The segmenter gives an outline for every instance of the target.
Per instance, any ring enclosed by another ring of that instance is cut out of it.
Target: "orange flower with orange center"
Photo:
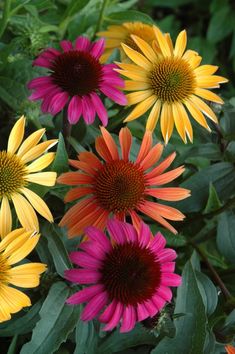
[[[184,215],[176,209],[159,203],[154,198],[161,200],[174,201],[182,200],[190,195],[190,191],[186,189],[177,187],[168,187],[162,188],[162,186],[174,180],[184,172],[184,167],[181,166],[168,172],[164,172],[172,163],[177,153],[173,153],[154,167],[153,166],[160,160],[163,149],[162,143],[152,146],[152,133],[148,131],[145,134],[137,157],[135,162],[129,160],[129,156],[132,143],[132,135],[128,128],[122,128],[119,134],[121,153],[120,157],[117,145],[108,131],[104,127],[100,127],[102,135],[96,139],[96,150],[103,160],[103,163],[93,152],[83,152],[78,155],[78,160],[70,160],[70,164],[81,171],[63,173],[58,179],[58,183],[74,186],[78,186],[70,190],[65,197],[65,202],[70,202],[79,199],[78,203],[71,207],[61,220],[60,226],[66,226],[70,237],[78,236],[82,234],[85,227],[92,225],[104,230],[109,218],[114,215],[120,220],[125,220],[126,216],[130,216],[134,225],[139,226],[141,219],[138,213],[142,213],[153,219],[174,233],[178,233],[175,229],[166,219],[174,221],[179,221],[184,219]]]

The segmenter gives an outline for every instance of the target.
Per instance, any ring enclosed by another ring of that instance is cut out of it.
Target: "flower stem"
[[[102,24],[104,17],[104,12],[109,0],[103,0],[102,3],[102,4],[99,16],[95,30],[95,34],[99,31],[102,25]]]
[[[4,4],[3,13],[2,19],[0,23],[0,38],[1,38],[6,28],[7,24],[8,21],[10,16],[11,0],[5,0]]]

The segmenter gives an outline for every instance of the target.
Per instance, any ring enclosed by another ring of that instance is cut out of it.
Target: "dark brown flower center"
[[[127,243],[122,245],[116,245],[110,253],[106,256],[101,270],[102,278],[101,280],[111,300],[115,299],[126,305],[135,305],[151,298],[160,284],[161,278],[161,272],[160,265],[155,256],[151,251],[145,248],[141,248],[138,244],[131,243]]]
[[[63,53],[56,58],[53,64],[51,76],[54,83],[60,87],[65,91],[69,93],[70,96],[78,95],[82,96],[90,93],[98,89],[100,82],[102,78],[102,68],[100,63],[90,53],[74,50],[73,50]]]
[[[12,194],[12,193],[16,192],[21,188],[26,185],[26,181],[24,179],[25,173],[26,175],[26,170],[25,166],[18,157],[19,156],[13,155],[5,151],[0,151],[0,200],[4,195],[9,198]]]
[[[103,167],[98,173],[96,177],[95,188],[95,193],[98,200],[102,207],[109,211],[114,213],[123,212],[136,208],[143,198],[145,187],[145,181],[143,172],[141,168],[132,162],[128,162],[121,160],[106,163]]]
[[[195,86],[195,77],[192,70],[189,65],[186,61],[182,59],[172,58],[165,58],[160,61],[156,63],[153,69],[150,73],[150,80],[152,89],[157,97],[163,102],[173,103],[174,102],[181,101],[193,94]]]

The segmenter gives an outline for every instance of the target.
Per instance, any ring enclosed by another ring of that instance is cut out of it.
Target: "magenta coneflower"
[[[132,225],[113,219],[109,219],[107,227],[110,239],[101,231],[94,227],[87,227],[86,232],[88,239],[80,245],[81,252],[71,252],[70,257],[71,261],[82,268],[65,271],[65,277],[70,281],[81,284],[90,284],[90,286],[76,293],[67,299],[67,303],[76,304],[87,303],[80,317],[84,322],[94,319],[103,309],[103,313],[99,317],[99,321],[106,324],[102,330],[112,330],[121,322],[120,332],[127,332],[132,330],[137,322],[156,315],[173,296],[169,286],[179,286],[181,282],[181,276],[174,274],[176,253],[174,250],[165,248],[166,242],[165,238],[159,232],[152,238],[150,228],[142,222],[139,233]]]
[[[43,113],[48,113],[55,115],[60,112],[63,108],[68,107],[68,119],[71,124],[76,124],[82,115],[87,124],[92,124],[97,114],[103,125],[106,126],[108,121],[107,112],[98,94],[102,93],[115,102],[121,105],[128,104],[125,95],[118,89],[124,86],[124,82],[114,70],[115,64],[101,64],[99,59],[104,50],[104,38],[93,43],[86,37],[81,36],[76,39],[74,47],[70,41],[63,40],[60,44],[62,52],[53,48],[49,48],[42,52],[36,60],[34,60],[33,65],[44,67],[50,70],[49,75],[33,79],[28,83],[28,88],[34,90],[32,94],[29,98],[32,100],[42,100],[41,108]]]

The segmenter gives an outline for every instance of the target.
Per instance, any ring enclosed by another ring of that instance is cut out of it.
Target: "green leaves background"
[[[225,106],[212,105],[219,118],[220,126],[211,125],[211,134],[194,124],[194,144],[184,145],[175,133],[164,151],[164,157],[176,150],[175,168],[183,163],[187,169],[177,183],[193,191],[191,197],[174,205],[187,215],[186,220],[175,225],[180,233],[176,237],[154,224],[150,225],[153,232],[161,230],[166,237],[170,247],[174,247],[178,253],[177,272],[183,275],[183,285],[177,290],[172,306],[168,305],[159,318],[154,329],[150,331],[139,324],[131,333],[121,334],[116,330],[111,333],[102,332],[98,322],[83,323],[79,319],[81,308],[64,305],[65,299],[78,289],[63,280],[63,271],[71,267],[68,257],[68,252],[75,249],[80,240],[68,240],[65,230],[59,228],[57,224],[65,210],[63,199],[67,187],[58,185],[53,188],[42,188],[38,190],[50,207],[55,218],[55,225],[51,225],[40,219],[42,237],[36,250],[29,258],[47,263],[48,271],[43,276],[39,287],[28,292],[32,300],[33,306],[13,316],[12,320],[0,325],[0,353],[43,354],[98,354],[118,353],[123,354],[219,354],[225,353],[225,343],[234,343],[235,323],[235,286],[234,279],[235,267],[235,97],[235,27],[234,23],[235,9],[233,1],[225,0],[150,0],[143,1],[92,0],[7,0],[0,3],[0,115],[0,149],[4,149],[11,128],[16,118],[23,113],[27,116],[27,133],[43,126],[47,128],[47,138],[59,137],[56,159],[50,168],[59,174],[69,169],[68,160],[84,149],[93,150],[95,137],[99,134],[98,123],[88,127],[81,122],[73,128],[68,153],[61,133],[62,123],[61,114],[53,118],[42,114],[38,104],[29,102],[26,84],[30,79],[39,75],[40,71],[31,66],[32,61],[42,48],[52,45],[56,47],[60,39],[67,38],[73,40],[79,35],[84,34],[94,39],[96,31],[111,24],[117,24],[127,21],[139,21],[160,26],[163,31],[170,32],[175,40],[178,30],[186,28],[188,33],[189,48],[199,51],[203,58],[203,63],[219,65],[221,75],[228,77],[230,81],[220,92],[225,101]],[[110,118],[108,129],[116,137],[128,110],[106,102]],[[128,125],[135,137],[132,153],[134,157],[144,132],[145,116],[139,120]],[[162,140],[157,128],[154,141]],[[113,60],[118,59],[118,53],[114,53]]]

